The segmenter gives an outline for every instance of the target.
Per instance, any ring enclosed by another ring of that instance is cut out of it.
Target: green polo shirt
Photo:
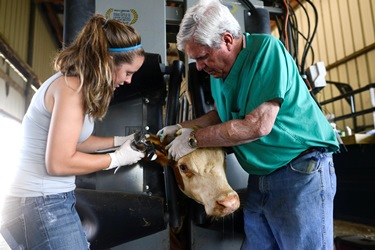
[[[246,47],[239,54],[226,79],[211,77],[211,90],[220,117],[223,122],[235,119],[243,119],[246,115],[265,102],[276,99],[280,101],[281,106],[272,130],[269,134],[253,142],[233,147],[236,156],[240,164],[248,173],[258,175],[266,175],[283,166],[299,155],[303,151],[311,147],[326,147],[330,153],[339,150],[337,139],[332,128],[322,112],[310,94],[303,80],[293,59],[280,41],[271,35],[253,34],[246,34]]]

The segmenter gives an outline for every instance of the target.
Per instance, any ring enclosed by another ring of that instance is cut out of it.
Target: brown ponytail
[[[133,46],[141,44],[141,38],[134,28],[120,21],[111,19],[107,21],[103,15],[96,14],[87,23],[72,44],[60,52],[56,57],[54,62],[55,70],[60,72],[65,76],[77,76],[80,80],[80,87],[77,91],[82,91],[84,100],[84,107],[93,119],[102,119],[106,113],[113,94],[113,83],[112,74],[115,67],[123,63],[132,63],[136,56],[144,56],[144,52],[143,48],[122,52],[110,53],[107,48],[121,48]]]

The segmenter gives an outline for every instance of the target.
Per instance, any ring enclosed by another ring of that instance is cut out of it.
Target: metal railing
[[[371,113],[372,113],[372,121],[373,123],[371,127],[374,129],[375,127],[375,83],[371,83],[365,86],[353,91],[349,84],[341,83],[339,82],[327,81],[328,84],[332,84],[338,88],[341,94],[339,96],[320,102],[321,106],[345,99],[350,106],[350,112],[333,118],[334,122],[348,119],[352,118],[353,120],[354,132],[359,132],[364,127],[359,127],[357,123],[357,117]],[[355,96],[364,92],[369,90],[370,96],[371,107],[366,109],[361,110],[357,111],[355,104]]]

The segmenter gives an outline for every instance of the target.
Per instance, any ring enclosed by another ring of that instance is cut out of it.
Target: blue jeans
[[[247,200],[244,209],[245,239],[242,246],[243,250],[253,249],[258,250],[268,249],[303,250],[334,249],[333,220],[333,202],[336,191],[336,177],[331,153],[315,151],[295,159],[285,166],[266,176],[249,176]]]
[[[29,197],[25,198],[17,197],[6,197],[2,213],[1,227],[0,231],[9,246],[13,249],[26,249],[51,250],[64,249],[69,250],[73,249],[77,250],[80,249],[85,250],[89,249],[89,244],[86,239],[80,220],[75,208],[75,196],[73,191],[66,193],[37,197]]]

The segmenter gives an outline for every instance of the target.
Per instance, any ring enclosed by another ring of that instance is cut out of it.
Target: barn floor
[[[334,230],[335,238],[335,250],[343,250],[345,249],[350,250],[358,249],[356,250],[365,249],[375,249],[375,227],[344,221],[339,220],[335,220]]]
[[[363,237],[371,240],[375,240],[375,227],[368,226],[366,225],[349,222],[340,220],[335,220],[334,225],[334,233],[335,237],[339,236],[343,236],[354,235]]]
[[[4,240],[1,234],[0,236],[0,250],[10,250],[9,246],[7,244]]]
[[[366,238],[371,240],[375,240],[375,227],[354,223],[344,221],[340,220],[335,220],[334,230],[334,234],[336,238],[338,236],[343,236],[354,235]],[[0,234],[0,250],[10,250],[10,249],[4,241]]]

